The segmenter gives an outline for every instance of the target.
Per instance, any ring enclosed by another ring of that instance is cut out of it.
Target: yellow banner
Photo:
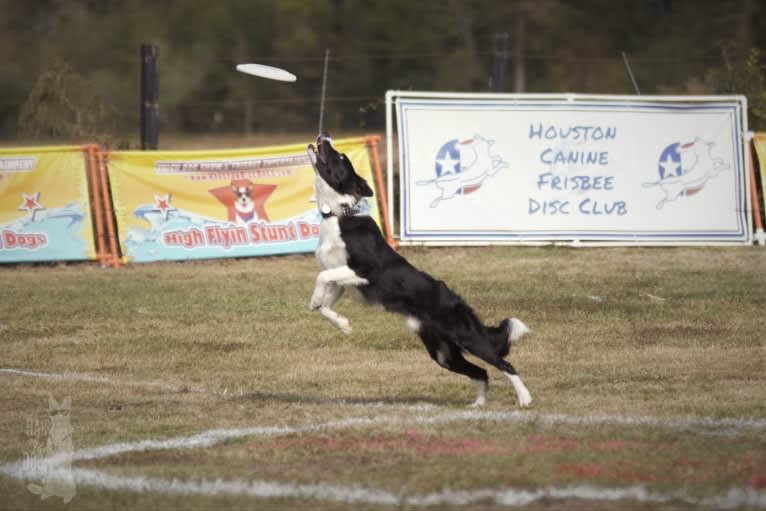
[[[758,157],[760,169],[762,192],[762,198],[763,202],[761,211],[763,211],[766,206],[766,133],[756,133],[753,139],[753,143]],[[757,183],[753,183],[752,186],[755,187]]]
[[[52,147],[6,148],[0,149],[0,262],[11,262],[95,259],[95,253],[88,187],[86,152],[80,146],[52,146]]]
[[[134,262],[246,256],[315,251],[321,217],[314,201],[314,172],[306,153],[306,144],[252,149],[191,151],[120,151],[108,153],[108,170],[122,254]],[[337,148],[346,154],[359,174],[375,189],[366,140],[360,138],[335,141]],[[374,198],[365,204],[364,211],[380,223],[377,203]]]

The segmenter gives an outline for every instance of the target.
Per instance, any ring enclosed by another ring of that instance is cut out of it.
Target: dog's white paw
[[[319,308],[320,313],[337,328],[344,333],[349,334],[353,331],[352,330],[350,322],[347,318],[339,314],[328,307],[323,306]]]
[[[530,393],[518,375],[512,375],[508,373],[505,373],[513,385],[517,395],[519,406],[523,408],[527,407],[532,403],[532,398]]]
[[[469,405],[469,407],[474,408],[478,408],[482,407],[486,405],[486,398],[482,397],[477,397],[477,398],[474,402]]]
[[[343,317],[339,317],[335,322],[335,326],[345,334],[352,334],[352,328],[350,322],[347,318]]]
[[[473,408],[481,407],[485,405],[487,401],[487,396],[489,388],[489,384],[488,381],[482,380],[475,380],[477,387],[477,395],[476,400],[469,406]]]
[[[519,405],[521,408],[525,408],[529,406],[532,402],[532,398],[529,392],[527,391],[525,392],[519,393],[518,397],[518,401]]]

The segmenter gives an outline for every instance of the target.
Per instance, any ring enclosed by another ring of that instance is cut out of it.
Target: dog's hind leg
[[[440,366],[453,372],[467,376],[476,382],[477,386],[477,396],[475,401],[470,405],[474,407],[483,406],[486,402],[489,385],[488,375],[485,369],[475,365],[465,359],[460,348],[452,343],[441,340],[430,330],[423,328],[417,332],[427,349],[430,355]],[[413,323],[408,320],[408,326]]]
[[[502,371],[512,384],[517,395],[518,401],[520,407],[526,407],[530,405],[533,400],[529,391],[512,365],[502,358],[495,363],[487,361]]]
[[[526,407],[530,405],[532,400],[531,394],[512,365],[496,353],[488,346],[481,345],[479,348],[473,347],[469,352],[491,365],[502,371],[511,382],[517,395],[518,401],[520,407]]]
[[[460,348],[449,343],[443,343],[437,352],[437,362],[443,367],[453,372],[465,375],[472,379],[477,384],[477,396],[474,402],[469,406],[476,407],[482,406],[486,404],[489,387],[489,381],[487,371],[480,367],[473,364],[465,359]]]
[[[531,394],[512,365],[501,358],[502,365],[507,366],[507,369],[501,369],[511,382],[517,395],[519,406],[526,407],[530,405],[532,401]]]

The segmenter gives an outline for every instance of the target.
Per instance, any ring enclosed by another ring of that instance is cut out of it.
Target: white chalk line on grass
[[[422,507],[451,505],[462,506],[480,503],[494,503],[498,505],[512,507],[524,506],[545,499],[558,500],[579,499],[609,502],[627,500],[633,500],[645,503],[660,503],[683,502],[691,505],[719,510],[740,508],[757,509],[766,508],[766,494],[749,489],[732,489],[720,495],[698,498],[683,491],[668,493],[655,492],[640,486],[633,486],[622,488],[600,488],[587,485],[558,488],[551,487],[532,490],[512,488],[436,492],[420,495],[399,494],[383,489],[358,486],[341,486],[323,482],[312,484],[301,484],[259,480],[220,480],[180,481],[138,476],[134,477],[116,476],[98,470],[73,469],[68,477],[79,485],[88,485],[114,491],[148,492],[187,496],[239,496],[261,498],[286,498],[313,499],[348,504],[357,504]]]
[[[130,452],[169,449],[188,449],[209,447],[228,440],[252,436],[274,436],[355,426],[392,424],[434,424],[465,420],[581,425],[640,426],[698,432],[704,434],[737,435],[746,431],[766,431],[766,419],[749,418],[675,417],[667,418],[616,415],[576,416],[561,414],[539,414],[527,412],[500,412],[471,410],[450,412],[432,416],[418,416],[407,419],[399,416],[381,416],[373,418],[353,418],[299,427],[273,426],[236,429],[209,430],[192,436],[111,444],[43,458],[29,459],[0,466],[0,473],[20,479],[60,478],[106,489],[206,496],[225,495],[269,498],[286,497],[355,503],[424,506],[443,505],[465,505],[478,502],[494,502],[501,505],[521,506],[543,499],[559,499],[576,498],[606,501],[629,499],[650,503],[681,501],[705,507],[727,509],[741,507],[766,508],[766,493],[750,489],[735,488],[724,494],[699,499],[683,492],[659,493],[637,486],[622,488],[601,488],[582,486],[530,490],[513,488],[439,492],[422,495],[400,495],[385,490],[355,486],[347,487],[323,483],[309,485],[258,480],[206,481],[184,481],[155,478],[118,476],[103,471],[68,467],[71,462],[104,458]],[[152,381],[119,380],[80,373],[49,373],[0,367],[0,373],[29,377],[102,383],[116,385],[154,388],[174,392],[190,391],[226,395],[222,393]],[[395,407],[388,403],[350,403],[343,400],[328,400],[328,403],[365,408]],[[417,404],[403,407],[416,412],[439,411],[445,408],[431,404]]]
[[[542,499],[560,500],[573,498],[602,501],[635,500],[648,503],[660,503],[680,501],[699,506],[720,509],[748,508],[766,509],[766,492],[748,488],[732,488],[728,492],[713,496],[697,497],[681,490],[663,493],[636,486],[621,488],[601,488],[590,486],[551,487],[531,490],[518,488],[484,489],[457,491],[448,490],[419,495],[399,494],[383,489],[358,486],[343,486],[327,483],[305,484],[260,480],[196,480],[186,481],[138,476],[120,476],[100,470],[71,467],[72,462],[100,459],[125,453],[167,449],[190,449],[210,447],[228,440],[256,436],[274,436],[361,426],[393,424],[436,424],[467,420],[486,420],[512,422],[538,420],[540,416],[518,412],[488,412],[466,411],[414,417],[390,416],[351,418],[301,426],[269,426],[248,428],[208,430],[194,435],[165,439],[118,443],[40,458],[26,459],[0,466],[0,473],[22,480],[63,480],[110,490],[138,492],[151,492],[192,496],[247,496],[263,498],[288,498],[313,499],[354,504],[407,505],[420,507],[442,505],[465,505],[481,502],[491,502],[506,506],[523,506]],[[544,423],[573,417],[550,415]],[[588,424],[601,424],[602,418],[596,418]],[[623,423],[629,426],[637,423],[631,420]]]

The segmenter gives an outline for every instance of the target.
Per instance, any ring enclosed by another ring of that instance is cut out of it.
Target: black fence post
[[[158,73],[157,67],[158,51],[158,46],[151,44],[141,44],[141,112],[140,116],[141,130],[141,146],[142,150],[154,150],[158,149]]]

